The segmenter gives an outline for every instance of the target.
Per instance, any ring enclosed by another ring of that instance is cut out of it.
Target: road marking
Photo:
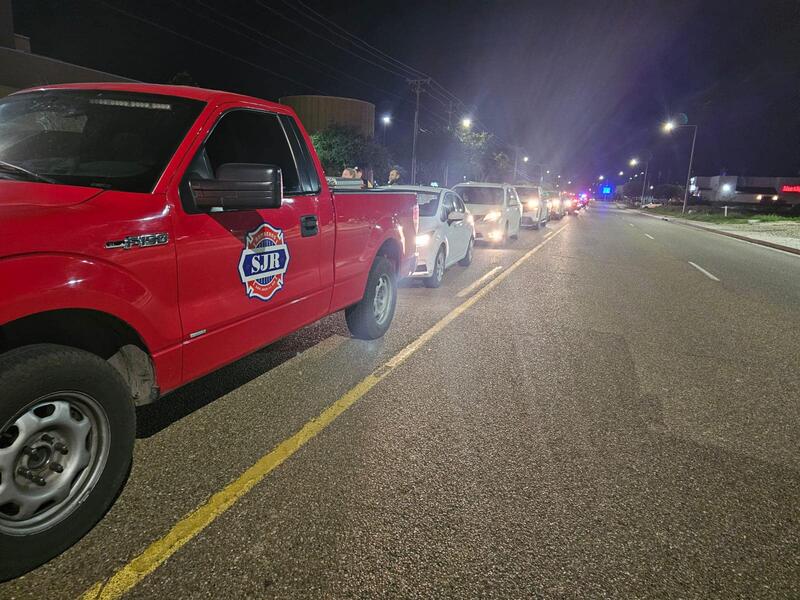
[[[691,261],[688,261],[689,264],[711,279],[719,282],[720,280],[715,276],[703,268]]]
[[[635,225],[631,222],[628,223],[628,224],[633,227],[635,227]]]
[[[564,229],[564,225],[551,236],[527,252],[493,280],[449,313],[419,337],[358,383],[316,417],[306,422],[301,429],[281,442],[238,477],[221,490],[212,495],[207,502],[194,510],[178,522],[161,538],[155,541],[140,554],[114,573],[110,578],[96,583],[82,595],[81,599],[106,600],[118,599],[128,592],[229,509],[267,476],[337,418],[447,326],[502,282],[529,258]]]
[[[496,266],[480,278],[467,287],[458,292],[457,297],[463,297],[468,295],[487,280],[494,276],[498,271],[502,270],[502,266]]]
[[[652,240],[656,239],[654,237],[646,233],[644,235],[650,239]]]
[[[547,237],[553,234],[553,232],[552,231],[548,231],[545,233],[545,237]]]

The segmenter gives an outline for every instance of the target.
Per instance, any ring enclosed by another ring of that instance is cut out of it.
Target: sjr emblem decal
[[[283,231],[266,223],[264,223],[248,234],[241,255],[238,268],[241,281],[245,286],[248,298],[258,298],[264,301],[271,299],[276,292],[284,287],[284,277],[288,267],[290,257],[287,245],[285,244]]]

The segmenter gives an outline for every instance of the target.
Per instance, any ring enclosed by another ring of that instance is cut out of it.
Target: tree
[[[642,191],[642,179],[637,178],[624,184],[623,189],[623,195],[628,198],[640,198]]]
[[[388,171],[391,162],[388,150],[371,138],[367,138],[351,128],[334,125],[326,129],[315,133],[311,135],[312,141],[325,171],[330,176],[338,176],[345,167],[359,166],[364,169],[371,169],[378,175]]]
[[[655,186],[653,195],[655,199],[666,200],[682,200],[684,196],[684,186],[673,184],[660,184]]]

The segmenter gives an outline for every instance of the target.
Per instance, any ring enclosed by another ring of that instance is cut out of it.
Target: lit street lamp
[[[383,144],[385,147],[386,143],[386,134],[387,128],[391,123],[392,119],[391,115],[386,115],[382,116],[381,121],[383,125]]]
[[[605,179],[604,175],[600,175],[598,178],[599,181],[603,181]]]
[[[662,129],[666,134],[671,133],[674,129],[682,127],[689,127],[693,128],[693,135],[688,168],[682,212],[684,214],[687,206],[690,181],[691,177],[693,159],[695,148],[696,138],[698,129],[698,125],[690,125],[686,124],[682,125],[677,125],[672,119],[663,124]]]
[[[619,171],[618,175],[620,176],[624,176],[624,172],[622,171],[623,170]]]
[[[469,117],[464,117],[461,121],[461,126],[465,129],[470,129],[472,126],[472,119]]]
[[[527,163],[529,161],[529,157],[528,156],[524,156],[523,158],[523,162]]]

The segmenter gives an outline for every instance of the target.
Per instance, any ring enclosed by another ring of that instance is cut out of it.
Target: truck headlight
[[[431,234],[427,233],[421,234],[416,236],[416,247],[425,247],[430,243],[431,239]]]
[[[483,220],[486,222],[494,222],[500,219],[501,215],[500,211],[491,211],[485,215]]]

